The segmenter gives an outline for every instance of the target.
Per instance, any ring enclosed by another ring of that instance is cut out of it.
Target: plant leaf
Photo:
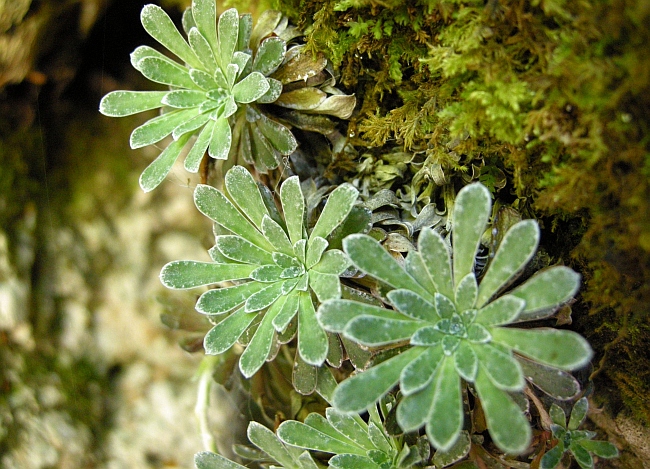
[[[360,234],[352,234],[344,239],[343,244],[346,253],[357,268],[397,289],[402,288],[414,291],[424,298],[430,299],[431,295],[410,276],[402,268],[392,256],[374,239],[368,235]]]
[[[323,328],[331,332],[341,333],[349,322],[357,317],[365,315],[375,317],[381,317],[396,320],[404,320],[403,315],[385,308],[352,300],[337,300],[324,301],[319,307],[318,312],[318,319]]]
[[[197,207],[203,214],[217,223],[227,230],[239,235],[261,248],[268,251],[272,251],[273,247],[266,239],[237,209],[223,194],[216,189],[208,185],[198,184],[194,193],[194,200]]]
[[[231,129],[228,120],[224,117],[220,117],[215,122],[208,150],[210,156],[218,160],[227,160],[232,142],[232,138]]]
[[[280,190],[280,198],[289,236],[291,243],[295,245],[298,241],[303,239],[303,223],[305,208],[305,201],[300,186],[299,180],[297,176],[292,176],[284,181]]]
[[[273,263],[273,256],[268,252],[259,248],[245,239],[237,235],[224,235],[216,237],[216,245],[223,255],[232,260],[243,263],[260,265]]]
[[[280,464],[288,468],[295,466],[295,461],[287,449],[273,432],[257,422],[251,421],[248,426],[247,433],[248,439],[256,446],[266,453]]]
[[[566,400],[574,398],[580,392],[580,386],[578,382],[570,373],[532,361],[522,356],[515,356],[521,366],[525,376],[528,381],[545,393],[555,399],[562,400]]]
[[[252,72],[233,86],[232,93],[234,98],[237,103],[250,103],[255,101],[262,96],[269,90],[270,86],[266,78],[258,72]]]
[[[162,100],[168,91],[113,91],[104,96],[100,102],[99,111],[104,115],[114,117],[121,117],[131,115],[148,110],[157,108],[162,106]]]
[[[319,261],[310,269],[312,271],[329,274],[334,274],[338,276],[344,272],[348,267],[350,263],[348,258],[342,251],[330,249],[324,253]]]
[[[165,265],[161,271],[160,277],[161,281],[167,288],[174,289],[186,289],[227,281],[247,278],[252,270],[255,266],[236,264],[222,264],[206,262],[188,261],[174,261]]]
[[[427,421],[433,401],[436,390],[436,386],[432,378],[426,386],[418,391],[404,397],[398,406],[396,416],[399,426],[406,432],[411,432],[416,430],[423,426]]]
[[[342,332],[346,337],[363,345],[372,347],[385,345],[407,340],[423,325],[410,320],[401,320],[389,319],[373,316],[360,316],[349,321]]]
[[[190,119],[196,116],[198,111],[195,109],[189,109],[185,110],[175,110],[161,115],[151,119],[133,130],[130,137],[130,148],[135,149],[140,148],[157,142],[170,135],[177,126]]]
[[[231,62],[238,41],[239,29],[239,14],[235,8],[231,8],[220,15],[218,22],[219,57],[222,70],[225,70],[226,68]]]
[[[264,284],[257,282],[248,282],[230,287],[209,290],[200,296],[196,304],[196,309],[199,313],[206,314],[222,314],[227,312],[234,308],[243,304],[249,296],[265,287]]]
[[[373,448],[374,445],[368,436],[367,424],[357,415],[341,413],[330,407],[326,409],[326,417],[328,421],[334,429],[362,448],[369,449]]]
[[[509,324],[515,321],[526,305],[524,300],[510,295],[503,295],[477,311],[475,322],[487,326],[491,326]]]
[[[540,462],[540,469],[554,469],[559,465],[561,460],[564,453],[564,444],[559,443],[554,447],[545,453]]]
[[[571,452],[579,466],[583,469],[594,469],[594,462],[592,457],[590,453],[583,447],[576,442],[572,442],[569,447],[570,452]]]
[[[488,429],[496,445],[505,452],[511,454],[519,454],[526,450],[531,438],[531,429],[519,406],[503,391],[496,387],[480,366],[475,382],[475,386],[478,392],[485,415]]]
[[[198,106],[206,99],[205,92],[196,90],[175,90],[168,92],[162,100],[163,104],[176,108],[189,108]]]
[[[358,191],[351,185],[346,183],[337,187],[329,196],[325,206],[317,221],[310,235],[310,240],[316,237],[327,238],[335,228],[343,222],[350,212],[358,196]]]
[[[214,120],[209,120],[198,136],[195,142],[185,159],[184,166],[186,170],[193,173],[197,173],[200,167],[201,162],[209,145],[214,126]]]
[[[308,241],[307,245],[306,260],[306,265],[307,269],[311,269],[315,264],[319,262],[323,252],[327,249],[328,243],[324,238],[311,236]]]
[[[355,454],[343,453],[345,454],[338,454],[332,457],[328,462],[328,467],[335,469],[382,469],[372,460],[366,456]]]
[[[389,292],[387,296],[392,305],[401,313],[410,318],[434,324],[441,319],[436,310],[435,306],[413,291],[405,289],[397,289]]]
[[[328,346],[328,341],[326,333],[321,327],[316,318],[316,314],[312,300],[309,292],[300,293],[298,316],[298,349],[302,358],[306,363],[317,366],[321,365],[325,360],[327,356]]]
[[[227,172],[225,178],[226,188],[228,193],[233,200],[239,207],[239,211],[251,220],[255,226],[261,229],[263,219],[265,215],[270,216],[256,183],[249,171],[245,168],[241,166],[235,166]]]
[[[472,272],[461,279],[456,289],[455,296],[456,307],[458,311],[465,311],[474,308],[476,302],[478,286],[475,275]]]
[[[512,226],[505,235],[481,282],[478,293],[477,306],[481,307],[495,294],[510,281],[525,267],[537,250],[540,235],[538,225],[535,220],[524,220]]]
[[[197,469],[246,469],[246,468],[217,454],[205,451],[195,454],[194,461]]]
[[[586,397],[583,397],[574,404],[569,421],[567,426],[568,430],[577,430],[584,421],[587,415],[589,405]]]
[[[587,341],[575,332],[548,328],[524,329],[494,327],[490,330],[493,340],[513,349],[519,353],[541,363],[566,370],[576,369],[588,363],[592,356],[593,352]]]
[[[491,199],[488,189],[480,183],[473,183],[462,188],[457,195],[454,205],[452,234],[453,248],[453,273],[456,287],[466,275],[473,271],[475,257],[490,213]],[[478,305],[480,305],[480,292]]]
[[[285,231],[278,223],[268,216],[264,216],[262,220],[262,227],[261,225],[262,232],[271,245],[280,253],[293,257],[294,253],[292,245]]]
[[[278,303],[274,303],[265,314],[250,342],[240,357],[239,366],[242,373],[246,378],[250,378],[262,367],[270,353],[276,333],[272,326],[272,322],[280,310]]]
[[[454,354],[454,363],[457,371],[460,377],[469,382],[474,382],[478,368],[478,359],[477,355],[467,341],[461,341],[458,348]]]
[[[347,453],[364,455],[365,451],[353,444],[351,444],[344,440],[333,437],[301,422],[288,420],[284,422],[278,427],[277,434],[280,439],[286,444],[303,448],[330,453]]]
[[[263,115],[262,117],[256,121],[257,128],[275,150],[276,150],[282,155],[287,156],[293,153],[297,148],[298,144],[292,132],[285,126]]]
[[[560,305],[570,300],[578,291],[580,284],[580,275],[569,268],[564,266],[554,266],[539,272],[534,275],[523,284],[510,292],[510,295],[523,299],[526,303],[526,307],[519,316],[519,321],[533,320],[545,317],[553,312]]]
[[[400,375],[400,389],[403,395],[407,396],[420,391],[432,381],[438,367],[443,358],[442,347],[418,347],[422,353],[405,366]]]
[[[421,352],[414,347],[377,365],[373,366],[362,373],[357,374],[341,382],[334,392],[332,403],[337,410],[344,412],[361,412],[381,398],[385,394],[398,382],[402,369]]]
[[[438,233],[427,227],[421,231],[418,241],[418,245],[421,256],[426,265],[431,279],[439,293],[449,298],[454,298],[454,292],[453,279],[451,267],[451,256],[448,245]]]
[[[286,52],[286,45],[285,41],[278,37],[269,37],[261,42],[254,59],[253,66],[253,70],[267,76],[274,72],[279,67],[283,60]]]
[[[189,73],[190,77],[195,84],[199,87],[206,91],[208,91],[224,87],[225,83],[219,85],[211,75],[201,70],[194,69],[190,69]]]
[[[216,27],[216,22],[217,18],[216,11],[216,3],[212,1],[198,0],[192,0],[191,13],[197,28],[210,46],[212,51],[216,51],[218,46]]]
[[[191,88],[195,88],[195,85],[191,78],[187,69],[176,63],[168,59],[164,59],[157,57],[144,57],[137,63],[135,68],[142,73],[145,77],[154,82],[176,87]]]
[[[146,167],[139,179],[140,186],[144,192],[148,192],[159,186],[168,174],[183,148],[189,139],[190,135],[188,134],[171,143],[163,151],[156,159]]]
[[[328,300],[340,298],[341,294],[341,290],[339,276],[336,274],[321,273],[316,271],[310,271],[309,276],[309,285],[316,295],[320,303]]]
[[[236,342],[257,316],[257,313],[246,313],[244,308],[240,308],[212,328],[206,335],[204,339],[204,345],[205,353],[209,355],[215,355],[223,353],[231,347]]]
[[[245,303],[245,310],[248,312],[252,312],[261,310],[269,306],[279,298],[282,294],[282,287],[284,282],[279,281],[270,284],[264,288],[250,296]]]
[[[201,62],[178,31],[170,18],[164,10],[158,6],[151,4],[144,6],[141,12],[141,22],[145,30],[155,39],[182,60],[199,69]]]
[[[452,358],[447,356],[438,367],[433,383],[435,388],[426,427],[427,435],[434,446],[440,450],[445,451],[451,448],[456,441],[462,428],[463,418],[463,411],[461,397],[460,378],[456,372]]]
[[[555,425],[557,425],[563,429],[566,429],[566,415],[563,409],[556,404],[554,402],[549,409],[549,414],[552,421]]]
[[[518,362],[509,354],[504,352],[489,344],[472,345],[472,347],[484,371],[498,388],[507,391],[518,391],[522,389],[524,385],[523,372]]]
[[[619,452],[615,445],[609,442],[604,441],[582,440],[577,443],[581,446],[586,450],[592,453],[601,458],[609,459],[610,458],[615,458],[619,456]]]

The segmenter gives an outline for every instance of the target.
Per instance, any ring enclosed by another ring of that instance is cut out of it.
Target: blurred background
[[[194,377],[200,358],[182,350],[173,331],[163,325],[160,318],[170,308],[193,308],[194,294],[170,297],[157,279],[162,265],[174,259],[208,260],[206,248],[210,247],[210,224],[192,205],[192,181],[183,169],[175,170],[154,193],[144,194],[138,186],[138,175],[158,153],[154,147],[133,151],[127,146],[130,130],[153,116],[145,114],[123,119],[107,118],[97,113],[101,96],[114,89],[142,89],[146,86],[129,62],[129,53],[139,45],[153,43],[138,21],[144,1],[131,0],[1,0],[0,5],[0,468],[191,468],[194,453],[203,449],[193,412],[198,388]],[[232,407],[224,398],[210,417],[216,433]],[[163,5],[178,22],[184,6],[170,2]]]

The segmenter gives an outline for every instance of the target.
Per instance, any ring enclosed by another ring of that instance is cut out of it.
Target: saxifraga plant
[[[361,412],[372,406],[398,383],[403,397],[397,408],[397,422],[406,433],[424,427],[433,446],[444,452],[455,444],[463,428],[462,382],[470,383],[480,399],[490,434],[496,445],[506,453],[515,454],[524,452],[531,440],[531,428],[521,409],[509,394],[522,391],[526,383],[518,356],[526,357],[528,362],[558,369],[559,377],[566,370],[576,369],[588,363],[592,355],[591,348],[583,338],[574,332],[549,328],[520,329],[508,326],[514,323],[546,317],[573,297],[579,286],[579,275],[567,267],[555,266],[539,272],[507,294],[500,294],[525,267],[537,250],[540,229],[534,220],[524,220],[512,226],[504,236],[479,285],[474,270],[475,257],[491,211],[490,192],[479,182],[465,187],[458,193],[453,210],[452,244],[453,254],[440,234],[430,229],[422,230],[418,242],[418,251],[410,251],[402,266],[371,237],[359,234],[347,237],[343,243],[344,249],[355,267],[385,284],[392,290],[385,295],[393,310],[344,299],[325,301],[317,311],[322,327],[368,347],[407,345],[402,352],[340,383],[333,395],[333,407],[342,412]]]
[[[222,354],[239,341],[248,345],[240,357],[239,367],[244,376],[250,377],[258,371],[266,361],[274,357],[281,343],[288,343],[297,332],[297,357],[309,365],[320,366],[328,356],[330,338],[317,322],[314,303],[341,297],[340,276],[349,266],[347,256],[339,249],[328,249],[328,237],[348,218],[359,192],[349,184],[343,184],[331,192],[319,217],[309,232],[306,223],[306,204],[297,175],[285,180],[279,190],[282,214],[277,209],[269,191],[257,185],[249,171],[238,165],[226,172],[224,193],[208,185],[198,185],[193,196],[197,208],[215,222],[216,244],[209,252],[214,262],[176,261],[165,265],[161,273],[162,283],[169,288],[182,289],[233,281],[233,285],[210,290],[201,295],[196,305],[197,311],[207,315],[216,324],[205,336],[204,347],[206,354]]]
[[[592,453],[601,458],[613,458],[618,457],[618,450],[611,442],[593,440],[597,433],[584,430],[578,430],[586,418],[589,405],[587,398],[583,397],[574,404],[569,420],[567,425],[566,414],[557,404],[552,404],[549,412],[552,422],[551,428],[555,446],[544,455],[540,462],[540,469],[553,469],[559,466],[565,454],[569,451],[582,469],[594,469],[594,463]]]
[[[254,55],[248,45],[253,31],[251,15],[239,15],[236,9],[230,9],[221,14],[217,22],[215,0],[194,0],[184,16],[183,23],[188,29],[188,41],[184,39],[165,11],[155,5],[146,5],[141,12],[141,21],[146,31],[161,44],[184,62],[180,64],[148,46],[139,46],[131,55],[131,64],[151,81],[169,86],[171,91],[117,91],[107,94],[100,103],[100,112],[106,115],[120,117],[162,107],[163,113],[135,129],[131,134],[130,145],[133,149],[155,144],[171,134],[174,140],[141,174],[140,184],[144,191],[150,191],[162,182],[191,136],[198,134],[185,159],[185,168],[191,172],[197,172],[205,152],[215,159],[227,160],[232,142],[232,135],[230,119],[240,107],[256,102],[264,103],[276,100],[281,95],[282,83],[267,76],[277,69],[283,61],[286,50],[286,42],[278,37],[270,37],[261,42]],[[297,144],[290,130],[282,125],[269,119],[258,119],[258,128],[265,141],[284,156],[294,151]]]
[[[108,116],[121,117],[161,107],[162,113],[135,129],[130,136],[130,146],[134,149],[154,144],[171,135],[174,139],[143,172],[139,183],[145,192],[155,189],[168,174],[184,147],[190,147],[183,163],[187,171],[196,173],[206,152],[217,160],[226,160],[233,154],[263,173],[278,166],[283,158],[296,151],[297,141],[289,128],[268,115],[260,106],[274,102],[288,111],[284,120],[300,127],[330,133],[333,128],[327,115],[348,119],[357,100],[335,88],[333,77],[323,72],[328,62],[322,57],[308,54],[298,44],[287,51],[287,42],[299,35],[277,11],[266,11],[253,29],[251,14],[240,15],[235,8],[224,11],[217,20],[215,0],[194,0],[183,16],[183,24],[188,40],[184,39],[164,10],[155,5],[146,5],[141,12],[141,22],[147,32],[183,62],[179,63],[148,46],[139,46],[131,55],[131,65],[151,81],[169,86],[170,91],[115,91],[107,94],[100,103],[100,112]],[[321,114],[310,118],[304,114]]]

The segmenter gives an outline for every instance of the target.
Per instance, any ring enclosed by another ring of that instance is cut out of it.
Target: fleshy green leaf
[[[201,313],[206,314],[221,314],[229,311],[234,308],[243,304],[250,295],[264,288],[264,284],[257,282],[247,282],[242,284],[229,287],[210,290],[202,294],[199,298],[196,304],[196,310]]]
[[[575,332],[548,328],[527,329],[503,328],[498,327],[490,329],[493,340],[512,348],[519,353],[541,363],[562,369],[569,370],[579,368],[589,362],[593,354],[592,350],[587,341]]]
[[[233,86],[232,92],[236,102],[239,103],[250,103],[255,101],[262,96],[269,90],[270,86],[266,78],[258,72],[252,72]]]
[[[270,37],[262,41],[257,51],[253,64],[253,70],[257,71],[266,76],[270,75],[272,73],[279,67],[283,60],[286,52],[286,45],[285,41],[278,37]]]
[[[519,317],[520,321],[539,319],[552,313],[557,307],[571,299],[578,291],[580,284],[580,275],[569,268],[564,266],[554,266],[537,273],[529,279],[522,285],[510,292],[511,295],[522,299],[526,302],[526,306]]]
[[[566,415],[563,409],[556,404],[554,402],[549,409],[549,414],[551,419],[554,424],[565,429],[566,427]]]
[[[434,378],[435,389],[426,428],[427,435],[432,443],[437,449],[445,451],[451,448],[456,441],[462,428],[463,420],[463,410],[461,396],[461,388],[460,379],[455,369],[454,362],[451,358],[445,358],[439,367]]]
[[[316,366],[320,365],[324,362],[327,355],[328,347],[328,341],[326,333],[320,326],[316,318],[316,314],[312,300],[309,292],[300,293],[298,317],[298,350],[303,360],[307,363]]]
[[[457,371],[460,377],[469,382],[474,382],[478,368],[478,360],[477,355],[467,341],[461,341],[458,348],[454,354],[454,363]]]
[[[135,149],[140,148],[157,142],[170,135],[177,126],[197,115],[198,110],[194,109],[189,109],[185,110],[177,110],[166,113],[149,120],[142,125],[134,129],[130,137],[130,148]]]
[[[232,260],[243,263],[260,265],[273,263],[273,256],[268,252],[261,249],[240,236],[232,235],[223,235],[216,238],[216,245],[223,255]]]
[[[291,243],[295,245],[298,241],[303,239],[303,222],[305,207],[305,201],[300,186],[299,180],[297,176],[293,176],[284,181],[280,190],[280,197],[289,235]]]
[[[190,76],[188,70],[172,61],[163,59],[156,57],[143,57],[136,65],[136,69],[142,73],[147,78],[154,82],[176,87],[190,88],[194,88],[195,85]]]
[[[503,325],[513,323],[525,306],[525,301],[511,295],[503,295],[479,310],[475,319],[476,323],[486,326]]]
[[[193,0],[192,2],[191,11],[194,21],[198,30],[208,43],[212,50],[216,51],[218,43],[216,29],[216,21],[217,17],[216,12],[216,2],[201,0]]]
[[[143,172],[140,177],[139,182],[141,187],[144,192],[148,192],[159,186],[169,173],[183,148],[189,139],[190,135],[188,134],[169,144],[163,151]]]
[[[576,402],[573,407],[569,421],[567,426],[568,430],[577,430],[584,421],[587,415],[589,405],[586,397],[583,397]]]
[[[374,239],[367,235],[359,234],[354,234],[347,237],[343,242],[344,250],[356,267],[368,274],[386,283],[394,288],[402,288],[414,291],[424,298],[431,298],[431,295],[410,276],[402,268],[392,256]]]
[[[415,431],[424,425],[427,421],[433,401],[436,390],[436,385],[431,379],[426,386],[415,393],[405,396],[399,404],[397,410],[396,418],[399,425],[405,432]]]
[[[157,108],[162,106],[162,100],[168,92],[164,91],[113,91],[104,96],[100,102],[99,111],[104,115],[114,117],[122,117]]]
[[[365,455],[365,451],[357,446],[349,443],[344,440],[333,437],[301,422],[288,420],[284,422],[278,427],[277,434],[280,439],[286,444],[303,448],[331,453],[344,453]]]
[[[205,353],[209,355],[215,355],[223,353],[231,347],[235,343],[257,316],[257,313],[246,313],[244,308],[240,308],[211,329],[206,335],[204,339],[204,345]]]
[[[310,271],[309,276],[309,285],[316,295],[319,302],[323,302],[327,300],[336,299],[341,296],[341,292],[340,283],[338,275],[322,273],[315,271]]]
[[[196,188],[194,194],[194,200],[197,207],[203,214],[231,232],[237,234],[265,250],[269,251],[273,250],[272,246],[266,239],[237,209],[221,192],[211,186],[199,184]]]
[[[226,83],[218,84],[212,76],[204,71],[195,69],[191,69],[189,72],[190,77],[195,84],[199,87],[206,91],[212,90],[225,87]]]
[[[257,422],[251,421],[248,426],[247,435],[250,441],[256,446],[265,452],[279,463],[288,468],[293,467],[295,463],[293,458],[287,449],[273,432]]]
[[[382,469],[373,460],[366,456],[355,454],[343,453],[345,454],[338,454],[332,457],[328,462],[328,467],[335,469]]]
[[[293,248],[285,231],[278,223],[268,216],[264,216],[262,220],[262,232],[266,238],[278,252],[290,256],[294,256]]]
[[[422,325],[413,321],[388,319],[380,317],[366,316],[361,316],[351,320],[343,330],[343,334],[348,338],[366,346],[374,347],[398,342],[408,340]]]
[[[249,171],[245,168],[241,166],[235,166],[227,172],[225,179],[227,192],[233,200],[240,208],[240,212],[252,221],[255,226],[261,228],[264,216],[270,216],[257,185]]]
[[[308,241],[307,245],[306,260],[306,266],[309,270],[317,263],[319,262],[321,257],[323,253],[326,249],[328,245],[327,241],[324,238],[311,236]]]
[[[615,458],[619,456],[619,452],[615,445],[609,442],[604,441],[582,440],[577,443],[588,451],[592,453],[601,458],[609,459],[610,458]]]
[[[531,429],[519,406],[503,391],[497,388],[480,367],[475,383],[485,415],[488,429],[496,445],[505,452],[511,454],[519,454],[526,450],[531,438]]]
[[[182,123],[174,129],[172,133],[172,137],[176,140],[186,133],[193,132],[204,125],[209,121],[211,121],[209,114],[200,114]],[[186,163],[188,158],[186,156]],[[197,171],[198,169],[198,162],[197,164]],[[187,167],[187,162],[185,166]]]
[[[212,134],[208,150],[210,156],[218,160],[227,160],[230,149],[232,140],[231,128],[226,117],[221,117],[216,120]]]
[[[575,442],[572,442],[569,449],[579,466],[583,469],[594,469],[594,462],[592,457],[590,453],[583,447]]]
[[[287,156],[293,153],[296,149],[298,145],[293,133],[285,126],[263,115],[262,117],[256,121],[257,129],[265,137],[272,147],[282,155]]]
[[[345,254],[342,251],[330,249],[323,254],[319,262],[312,267],[311,271],[340,275],[349,267],[349,260]]]
[[[473,345],[472,347],[483,369],[497,388],[507,391],[518,391],[522,389],[524,385],[523,373],[519,364],[511,355],[503,352],[489,344],[483,344],[479,345]]]
[[[561,460],[564,453],[564,445],[559,443],[554,447],[545,453],[540,462],[540,469],[552,469],[556,468],[559,464]]]
[[[358,191],[351,185],[346,183],[339,186],[330,194],[323,210],[313,230],[310,235],[310,239],[317,237],[327,238],[333,230],[343,222],[350,212],[358,196]]]
[[[545,393],[555,399],[562,400],[566,400],[574,398],[580,392],[580,387],[578,382],[570,373],[532,361],[522,356],[516,356],[519,362],[526,378],[535,386]]]
[[[352,441],[357,445],[367,449],[374,446],[371,440],[369,439],[367,425],[358,415],[345,414],[337,411],[333,408],[326,408],[326,415],[327,419],[334,429]]]
[[[342,332],[347,324],[356,317],[366,315],[373,317],[379,317],[396,320],[403,320],[404,318],[401,314],[391,310],[373,305],[352,300],[329,300],[321,304],[318,310],[318,319],[323,328],[331,332]]]
[[[188,41],[192,49],[196,54],[205,69],[212,74],[216,71],[217,65],[212,49],[205,37],[201,34],[197,28],[193,26],[188,33]]]
[[[197,469],[245,469],[245,467],[231,461],[220,455],[209,452],[200,452],[195,455],[194,460]]]
[[[214,126],[214,120],[209,120],[198,136],[195,142],[185,159],[184,166],[187,171],[194,173],[198,172],[202,160],[209,145]]]
[[[166,287],[174,289],[187,289],[227,281],[247,278],[252,270],[255,266],[236,264],[222,264],[205,262],[189,261],[175,261],[167,264],[163,267],[160,275],[161,281]]]
[[[162,101],[162,103],[175,108],[189,108],[199,106],[206,98],[204,91],[190,90],[175,90],[168,92]]]
[[[418,357],[414,359],[404,367],[400,375],[400,389],[403,395],[407,396],[416,392],[418,392],[430,383],[434,376],[437,368],[443,358],[442,347],[419,347],[422,353]]]
[[[283,282],[278,282],[272,283],[249,297],[245,304],[245,310],[248,312],[252,312],[261,310],[269,306],[279,298],[282,294],[282,290]]]
[[[169,16],[165,13],[163,9],[153,4],[149,4],[144,6],[141,12],[141,22],[146,31],[161,44],[185,62],[196,68],[200,67],[200,62],[198,58],[178,31]]]
[[[448,246],[444,239],[438,233],[427,227],[422,230],[419,237],[418,242],[420,253],[428,269],[430,277],[439,293],[449,298],[454,297],[454,292],[453,279],[451,267],[451,257]]]
[[[462,279],[474,269],[474,259],[490,213],[491,199],[488,189],[480,183],[473,183],[462,188],[459,192],[454,203],[453,214],[452,240],[453,244],[453,273],[456,287]]]
[[[276,332],[272,326],[272,322],[280,309],[277,304],[273,304],[265,314],[253,337],[240,357],[239,367],[244,377],[249,378],[255,374],[262,366],[266,360],[272,347]]]
[[[237,10],[233,8],[231,8],[220,15],[218,22],[218,37],[221,68],[225,70],[228,64],[230,64],[237,44],[239,32],[239,16]]]
[[[397,289],[388,293],[387,296],[393,306],[399,311],[406,316],[420,321],[424,321],[430,323],[435,323],[441,319],[436,310],[435,306],[416,293],[406,289]]]
[[[422,352],[416,348],[412,348],[381,363],[370,368],[362,373],[354,375],[340,383],[333,395],[333,404],[336,409],[345,412],[361,412],[381,398],[385,394],[398,382],[402,368]]]
[[[524,220],[511,227],[505,235],[481,282],[478,293],[477,306],[481,307],[495,294],[510,281],[526,266],[536,251],[539,241],[539,228],[535,220]]]

